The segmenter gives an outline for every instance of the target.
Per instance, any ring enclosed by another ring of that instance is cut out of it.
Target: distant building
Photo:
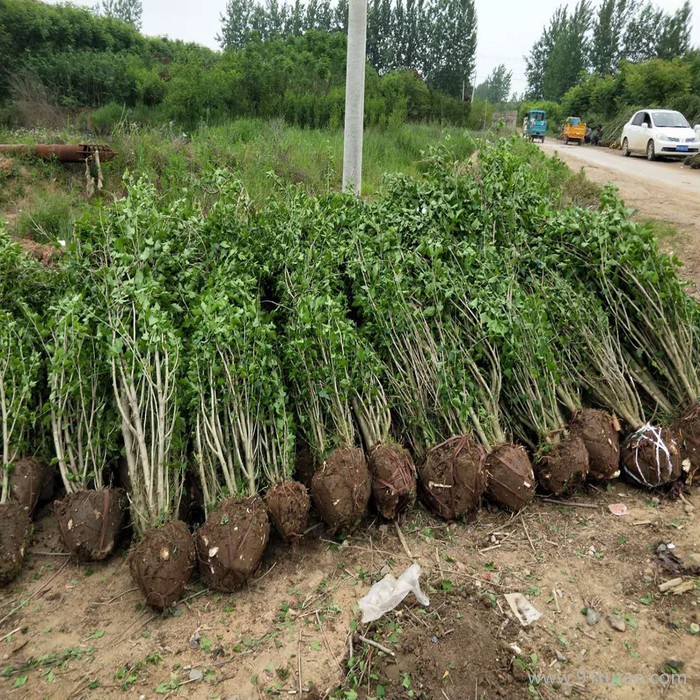
[[[517,130],[517,110],[509,110],[511,111],[495,112],[493,115],[493,126],[497,125],[499,121],[503,121],[505,129],[513,130]]]

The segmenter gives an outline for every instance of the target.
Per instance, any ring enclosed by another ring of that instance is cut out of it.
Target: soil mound
[[[306,487],[300,481],[288,480],[281,483],[275,484],[266,492],[265,502],[271,521],[280,535],[286,542],[290,542],[303,536],[310,508],[310,498]]]
[[[545,453],[541,454],[535,465],[535,471],[538,482],[544,491],[555,496],[569,495],[585,482],[589,469],[589,457],[584,441],[578,436],[570,434],[564,436]]]
[[[47,463],[35,457],[29,457],[19,460],[14,463],[10,479],[11,494],[13,499],[33,512],[39,502],[49,500],[53,496],[55,472]]]
[[[586,408],[579,411],[573,416],[569,426],[570,432],[583,440],[589,455],[589,478],[597,480],[611,480],[618,477],[620,473],[619,425],[617,420],[604,411],[597,409]]]
[[[431,609],[440,609],[439,617],[434,613],[426,612],[426,625],[417,625],[399,637],[397,644],[390,631],[374,633],[374,639],[395,652],[395,657],[371,652],[372,673],[370,683],[369,696],[379,697],[375,683],[383,685],[382,697],[393,700],[406,698],[407,678],[410,682],[411,697],[421,700],[462,699],[477,697],[481,699],[506,698],[528,698],[527,686],[517,681],[509,670],[513,653],[507,649],[507,635],[513,633],[512,627],[504,633],[500,617],[475,600],[433,593],[431,597]],[[355,648],[362,646],[362,640],[357,639]]]
[[[21,569],[31,536],[31,521],[28,509],[15,502],[0,504],[0,586],[7,585],[18,575]]]
[[[669,429],[647,424],[627,438],[622,447],[622,462],[625,475],[638,485],[653,488],[669,483],[678,479],[681,474],[681,462],[679,446],[674,432]]]

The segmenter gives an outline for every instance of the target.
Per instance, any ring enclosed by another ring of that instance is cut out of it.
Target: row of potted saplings
[[[228,497],[210,510],[205,523],[192,534],[186,523],[175,519],[147,532],[130,553],[131,574],[151,606],[162,610],[178,600],[197,567],[204,582],[215,591],[231,592],[245,582],[258,568],[269,538],[270,520],[285,541],[292,542],[304,535],[312,497],[316,509],[332,532],[348,533],[360,522],[372,497],[374,507],[381,517],[394,520],[413,506],[418,489],[430,510],[448,521],[477,511],[483,497],[509,510],[519,511],[533,499],[536,487],[553,496],[569,495],[588,479],[604,482],[618,477],[621,469],[635,483],[653,488],[678,480],[683,473],[698,467],[698,445],[683,443],[682,428],[637,431],[621,444],[619,421],[603,411],[586,407],[573,416],[566,434],[558,436],[554,450],[540,452],[533,465],[524,447],[502,443],[489,453],[469,436],[456,436],[434,447],[419,459],[417,470],[409,451],[397,443],[370,446],[366,451],[356,447],[337,448],[310,473],[306,483],[289,480],[271,486],[263,497]],[[70,553],[82,561],[105,559],[113,550],[127,524],[128,497],[122,487],[78,491],[64,478],[67,496],[54,504],[62,541]],[[13,501],[0,508],[4,525],[1,583],[7,583],[19,573],[31,532],[29,513],[53,495],[54,470],[34,457],[17,461],[9,476]]]

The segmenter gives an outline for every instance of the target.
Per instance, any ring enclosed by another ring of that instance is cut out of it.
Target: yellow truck
[[[569,116],[565,120],[561,137],[567,145],[568,144],[573,141],[577,142],[579,146],[584,142],[586,133],[586,124],[578,117]]]

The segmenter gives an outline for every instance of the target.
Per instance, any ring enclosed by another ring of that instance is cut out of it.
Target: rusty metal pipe
[[[63,163],[74,163],[83,162],[87,159],[92,159],[95,151],[99,153],[100,162],[107,162],[117,155],[108,145],[100,144],[0,144],[0,154],[6,154],[11,156],[22,155],[32,155],[39,158],[48,160],[55,159]]]

